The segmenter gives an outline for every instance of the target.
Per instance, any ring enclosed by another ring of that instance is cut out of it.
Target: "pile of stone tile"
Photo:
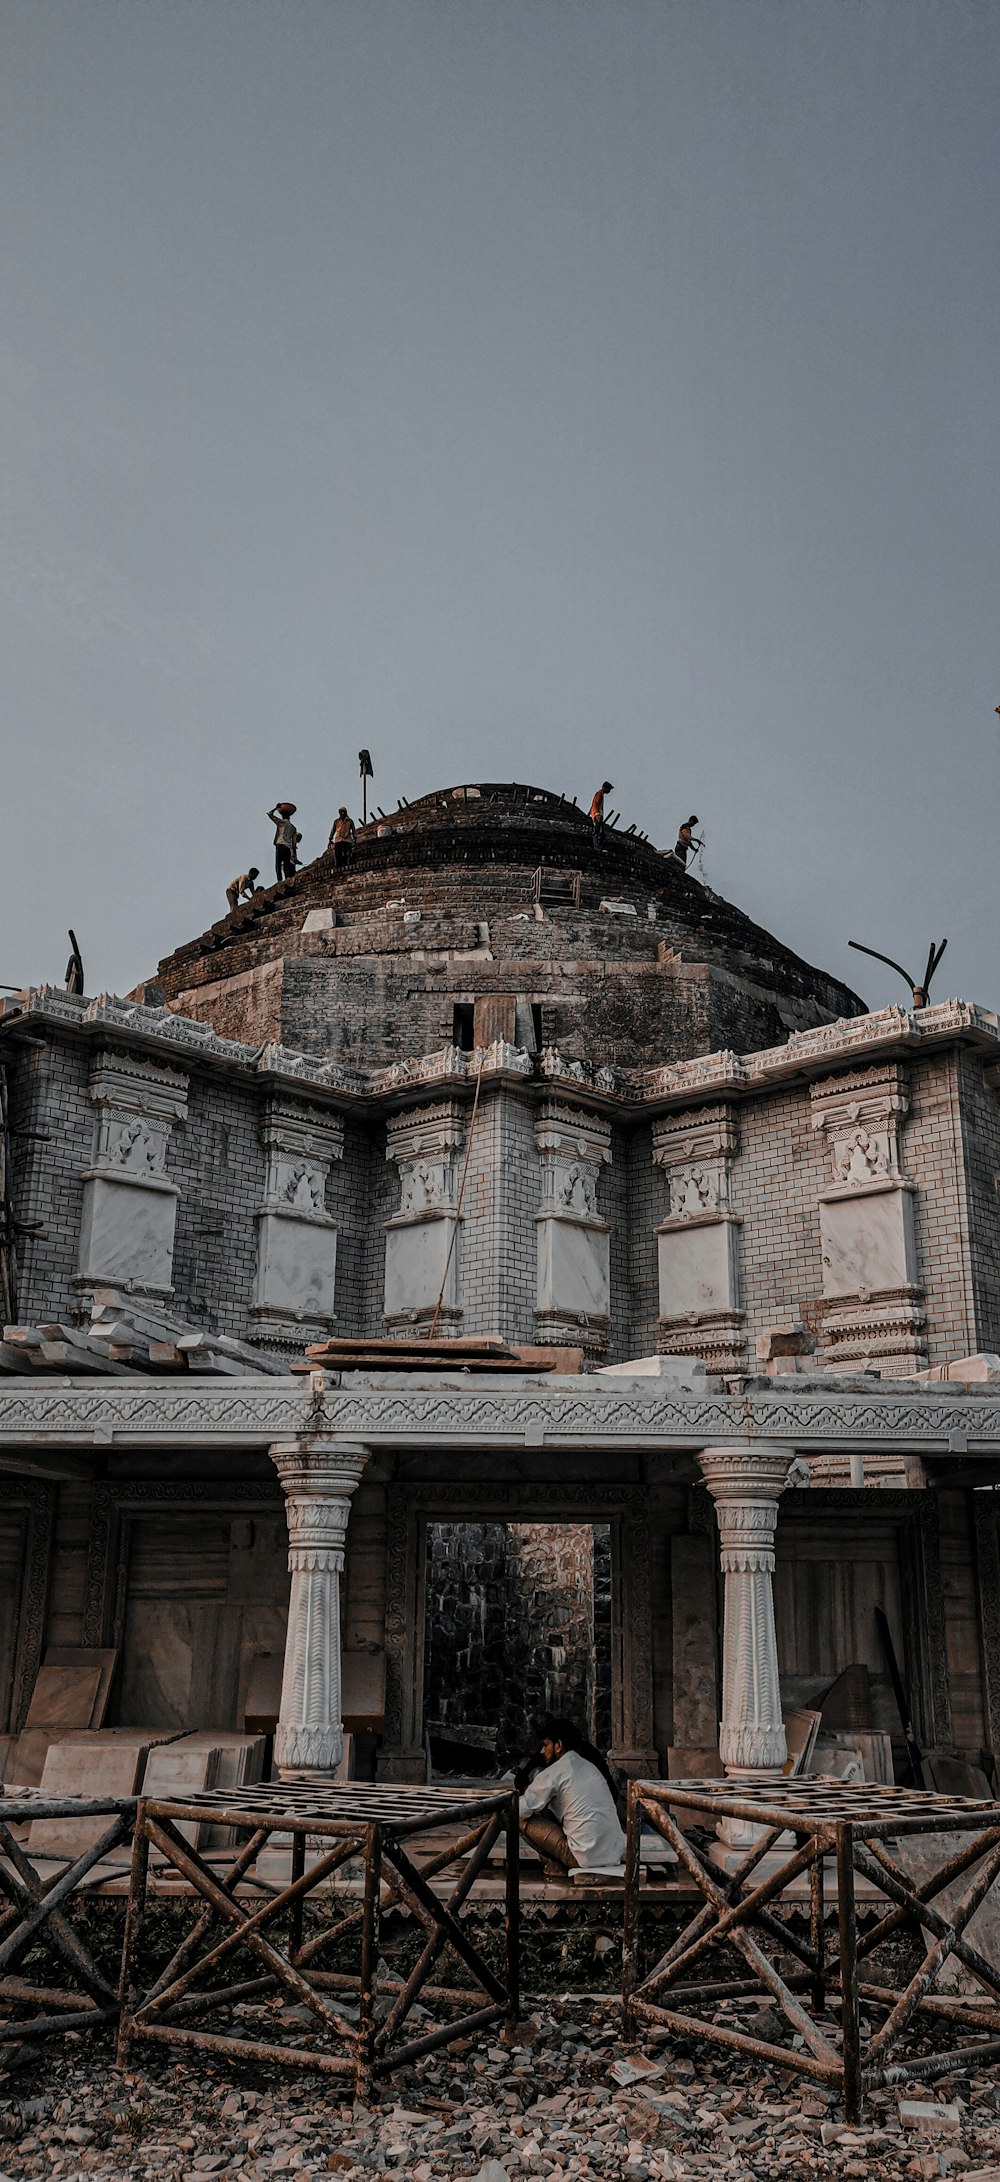
[[[241,1377],[284,1374],[288,1366],[275,1356],[234,1338],[197,1327],[111,1289],[100,1288],[93,1291],[90,1325],[84,1329],[59,1322],[5,1326],[0,1344],[0,1371],[24,1375],[34,1371],[82,1376],[97,1373],[103,1376],[189,1372],[202,1376]]]
[[[219,2174],[258,2182],[291,2175],[355,2182],[390,2174],[412,2182],[520,2182],[526,2177],[605,2182],[769,2182],[776,2176],[844,2177],[846,2182],[932,2182],[945,2175],[965,2182],[1000,2182],[1000,2094],[990,2077],[962,2075],[908,2095],[886,2090],[873,2096],[864,2123],[848,2128],[824,2093],[731,2056],[710,2065],[704,2050],[657,2047],[654,2070],[633,2081],[620,2046],[618,2001],[580,1994],[532,2011],[521,2026],[518,2044],[452,2049],[415,2065],[371,2109],[344,2097],[335,2081],[236,2063],[189,2066],[169,2052],[143,2053],[141,2071],[117,2072],[93,2042],[48,2052],[0,2051],[0,2181],[108,2182],[148,2176],[188,2182]],[[300,2038],[300,2010],[275,2004],[270,2014]]]

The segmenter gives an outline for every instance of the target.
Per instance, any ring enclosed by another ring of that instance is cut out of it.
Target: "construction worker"
[[[682,867],[686,867],[688,856],[697,850],[702,844],[695,838],[693,830],[699,821],[696,814],[681,824],[673,852],[674,857],[681,863]]]
[[[297,867],[297,849],[302,837],[292,822],[297,807],[292,802],[281,802],[268,812],[268,817],[276,825],[274,839],[276,878],[278,882],[292,877]]]
[[[356,827],[345,806],[338,806],[338,813],[330,834],[328,846],[333,850],[343,846],[352,845],[356,838]]]
[[[606,779],[594,795],[588,815],[597,835],[602,830],[604,822],[604,799],[607,794],[613,792],[613,784]]]
[[[251,899],[257,890],[256,882],[259,876],[259,867],[250,867],[249,871],[238,876],[227,886],[226,893],[230,912],[235,911],[241,899]]]

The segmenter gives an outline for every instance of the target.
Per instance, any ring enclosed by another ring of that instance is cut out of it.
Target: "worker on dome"
[[[230,912],[235,911],[241,899],[251,899],[257,890],[256,882],[259,876],[259,867],[250,867],[246,873],[237,876],[226,889],[227,900]]]
[[[295,803],[285,801],[278,803],[266,814],[275,825],[274,847],[275,852],[276,880],[280,882],[293,876],[298,864],[297,849],[302,837],[292,822],[296,809]]]
[[[610,781],[605,780],[594,796],[588,814],[596,834],[600,833],[604,824],[604,802],[605,796],[613,791],[613,785]]]
[[[672,854],[686,868],[688,857],[703,845],[694,835],[693,829],[699,822],[696,813],[680,825],[677,839]]]
[[[560,1877],[565,1869],[619,1866],[624,1858],[625,1840],[616,1805],[613,1784],[602,1756],[569,1720],[548,1716],[542,1724],[539,1754],[514,1774],[519,1796],[519,1824],[525,1839],[537,1850],[549,1875]],[[541,1765],[532,1780],[525,1780],[532,1765]]]
[[[352,846],[356,838],[356,827],[345,806],[341,804],[329,837],[328,847],[337,861],[337,851]]]

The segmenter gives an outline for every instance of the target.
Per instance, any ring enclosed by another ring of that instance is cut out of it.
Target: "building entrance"
[[[501,1772],[535,1745],[539,1718],[547,1712],[570,1716],[603,1752],[611,1744],[611,1531],[609,1523],[507,1523],[496,1521],[453,1523],[431,1521],[426,1525],[424,1731],[431,1777]]]

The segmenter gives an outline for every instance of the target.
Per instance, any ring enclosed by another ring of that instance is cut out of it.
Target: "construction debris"
[[[96,1373],[106,1377],[145,1373],[163,1374],[188,1371],[201,1376],[241,1377],[286,1374],[286,1363],[268,1352],[205,1328],[198,1328],[111,1288],[95,1288],[92,1293],[90,1325],[85,1329],[60,1322],[4,1326],[0,1350],[0,1371],[22,1375],[35,1371],[83,1376]]]

